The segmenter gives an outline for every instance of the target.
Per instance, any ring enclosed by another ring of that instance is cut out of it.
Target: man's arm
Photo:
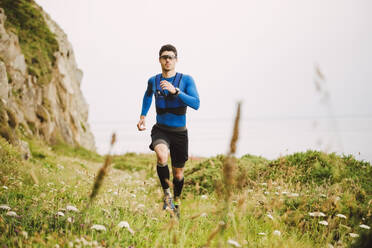
[[[180,91],[178,95],[179,98],[188,106],[196,110],[198,110],[200,106],[200,101],[196,86],[194,81],[192,77],[190,75],[186,83],[185,92]]]
[[[149,79],[147,89],[144,95],[142,105],[142,109],[139,122],[138,121],[137,127],[139,131],[142,131],[146,129],[145,124],[145,118],[148,112],[152,102],[152,97],[153,93],[152,84],[150,80]]]

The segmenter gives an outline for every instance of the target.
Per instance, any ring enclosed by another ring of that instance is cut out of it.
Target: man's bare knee
[[[156,153],[157,157],[157,161],[158,163],[163,165],[167,163],[168,159],[168,152],[169,154],[168,147],[166,145],[161,143],[155,146],[154,150]]]
[[[173,177],[177,179],[178,180],[182,180],[183,176],[184,178],[183,173],[183,168],[178,168],[174,167],[172,168],[173,176]]]

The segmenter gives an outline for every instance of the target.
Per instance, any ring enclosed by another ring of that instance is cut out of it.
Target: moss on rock
[[[37,77],[40,84],[45,84],[49,83],[52,77],[52,69],[55,63],[56,58],[55,58],[54,53],[59,50],[58,43],[53,33],[49,29],[38,7],[33,0],[0,0],[0,7],[3,8],[7,17],[5,24],[6,29],[12,32],[18,36],[20,45],[25,58],[28,69],[28,73]]]

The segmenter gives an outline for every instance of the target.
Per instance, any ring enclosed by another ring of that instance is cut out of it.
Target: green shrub
[[[186,169],[185,174],[185,178],[188,178],[185,181],[185,185],[188,185],[190,187],[185,187],[186,191],[193,191],[193,192],[197,191],[202,194],[214,192],[217,182],[221,181],[222,175],[222,170],[223,162],[226,157],[222,155],[218,155],[218,156],[210,158],[193,165]],[[198,185],[199,188],[194,186]]]

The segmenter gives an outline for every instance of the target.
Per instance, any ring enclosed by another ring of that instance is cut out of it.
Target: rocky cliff
[[[29,0],[0,0],[0,135],[4,137],[11,142],[26,145],[20,139],[29,136],[37,136],[49,143],[61,141],[69,144],[81,146],[90,150],[95,150],[94,138],[88,123],[88,106],[80,89],[83,73],[77,66],[71,45],[62,29],[35,3]]]

